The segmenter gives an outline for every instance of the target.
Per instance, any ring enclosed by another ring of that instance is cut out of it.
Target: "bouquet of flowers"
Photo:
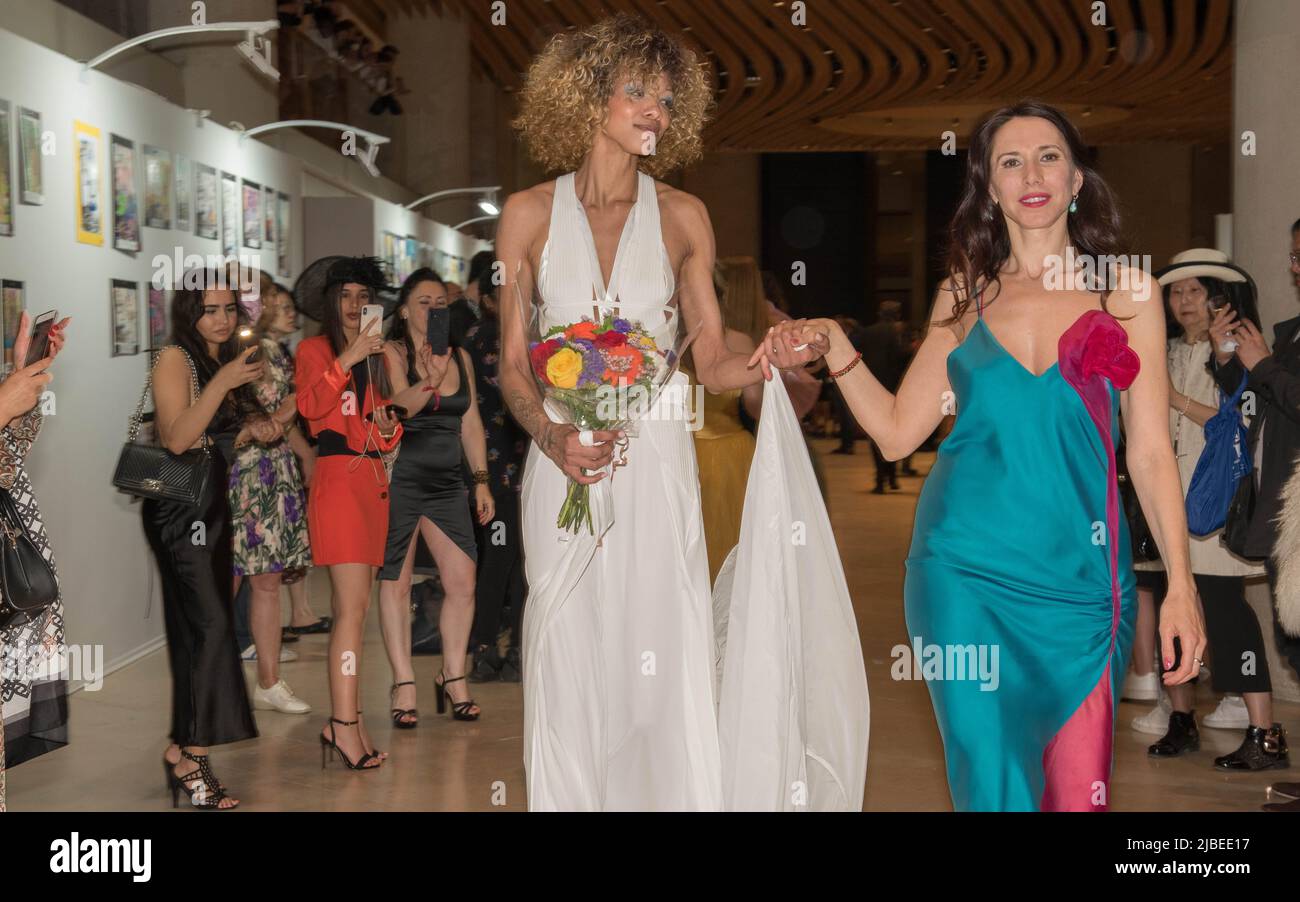
[[[534,316],[528,332],[530,363],[549,411],[581,430],[625,430],[650,410],[662,389],[675,372],[690,339],[683,336],[677,307],[669,305],[654,313],[653,322],[631,320],[618,315],[616,303],[613,312],[589,305],[558,308],[573,312],[585,309],[589,314],[567,322],[544,325],[540,306],[534,305]],[[576,534],[581,528],[594,533],[590,509],[589,486],[570,479],[566,497],[557,516],[557,527]],[[620,443],[612,467],[622,466],[626,440]],[[553,307],[546,319],[552,320],[556,311]]]

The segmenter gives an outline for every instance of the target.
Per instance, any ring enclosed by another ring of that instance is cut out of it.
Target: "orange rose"
[[[573,339],[584,339],[591,340],[595,338],[597,326],[593,323],[588,321],[581,321],[570,326],[565,332],[566,338]]]

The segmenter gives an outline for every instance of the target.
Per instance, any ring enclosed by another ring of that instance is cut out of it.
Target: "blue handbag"
[[[1247,384],[1247,377],[1243,375],[1240,385],[1230,397],[1221,397],[1219,412],[1210,418],[1204,426],[1205,445],[1196,465],[1186,496],[1186,510],[1189,534],[1200,537],[1208,535],[1224,526],[1229,508],[1241,479],[1251,473],[1252,462],[1247,449],[1247,430],[1241,413],[1236,406]]]

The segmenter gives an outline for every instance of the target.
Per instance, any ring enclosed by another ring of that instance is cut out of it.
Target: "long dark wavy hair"
[[[1095,257],[1119,255],[1123,241],[1120,218],[1114,194],[1090,162],[1090,155],[1079,131],[1061,111],[1037,100],[1024,100],[990,113],[972,132],[962,195],[949,226],[947,260],[950,288],[956,294],[953,316],[943,324],[959,321],[978,292],[993,290],[992,296],[985,295],[986,304],[998,295],[1000,269],[1010,256],[1011,245],[1003,215],[990,194],[992,143],[998,130],[1013,118],[1034,117],[1049,121],[1063,136],[1071,165],[1084,176],[1077,198],[1077,212],[1068,214],[1069,239],[1077,254]],[[1099,291],[1104,310],[1109,292],[1103,285]]]
[[[248,317],[238,302],[239,287],[237,283],[230,289],[232,300],[237,306],[237,327],[227,341],[218,346],[216,359],[209,355],[207,342],[197,329],[197,323],[204,315],[205,293],[209,290],[217,290],[230,283],[232,277],[219,274],[216,270],[206,270],[201,273],[187,273],[172,296],[170,343],[181,346],[194,362],[200,392],[204,389],[221,367],[234,359],[240,352],[238,326],[248,325]],[[250,385],[244,385],[230,393],[224,399],[217,418],[232,417],[240,419],[261,411]]]
[[[405,305],[418,285],[425,282],[435,282],[445,287],[445,280],[431,268],[423,267],[413,272],[402,285],[399,295],[399,307]],[[415,348],[411,339],[409,321],[398,315],[394,315],[387,336],[389,340],[402,342],[405,351],[409,369],[413,367],[415,356]],[[449,346],[460,348],[463,338],[463,329],[458,332],[455,312],[451,308],[455,305],[448,305],[449,315],[452,320],[452,327],[449,333]]]
[[[322,317],[322,333],[327,336],[335,356],[340,356],[349,344],[344,331],[340,309],[343,289],[347,283],[337,283],[329,286],[325,291],[325,302]],[[391,398],[392,387],[382,355],[374,355],[379,357],[379,366],[371,370],[375,377],[374,387],[377,398]],[[371,292],[370,303],[377,304],[381,302],[373,286],[367,286]]]

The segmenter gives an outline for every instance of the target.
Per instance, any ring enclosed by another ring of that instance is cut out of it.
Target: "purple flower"
[[[278,573],[283,571],[284,567],[282,563],[278,561],[272,563],[269,572],[274,573]]]
[[[631,332],[633,328],[632,324],[626,319],[615,317],[613,321],[613,326],[614,330],[623,333]]]
[[[246,542],[247,546],[250,550],[262,544],[263,540],[258,531],[256,521],[250,518],[246,522]]]
[[[299,522],[300,516],[300,509],[299,494],[295,492],[285,495],[284,500],[284,508],[286,520],[290,524],[295,524]]]
[[[274,471],[270,459],[268,455],[263,455],[259,461],[259,478],[262,485],[267,486],[273,485],[274,481]]]

